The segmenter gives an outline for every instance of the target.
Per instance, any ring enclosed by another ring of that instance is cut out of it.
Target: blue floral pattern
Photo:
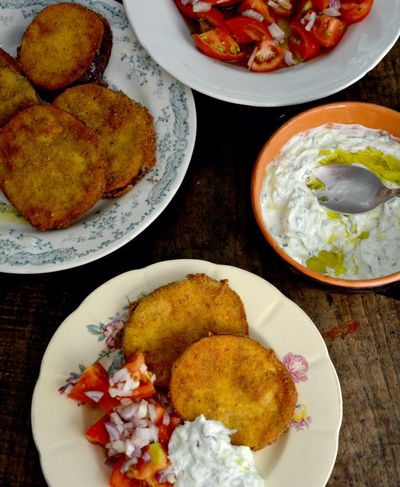
[[[0,271],[18,273],[46,272],[73,267],[89,262],[110,253],[128,242],[146,228],[161,212],[172,198],[182,181],[187,169],[195,141],[195,110],[191,91],[166,73],[153,61],[138,41],[129,25],[123,6],[111,0],[73,0],[74,3],[80,3],[102,14],[110,23],[113,33],[113,47],[111,59],[104,78],[112,89],[122,90],[132,98],[147,106],[153,115],[157,136],[157,164],[149,174],[129,193],[115,200],[102,200],[89,212],[67,229],[47,232],[36,231],[17,213],[0,193]],[[0,5],[0,44],[14,56],[23,31],[36,14],[47,5],[55,2],[51,0],[3,0]]]

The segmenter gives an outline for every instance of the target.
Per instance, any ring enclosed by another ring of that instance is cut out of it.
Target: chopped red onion
[[[191,3],[191,0],[181,0],[181,4],[185,6],[189,3]]]
[[[116,440],[111,443],[114,450],[119,453],[124,453],[125,451],[125,442],[121,440]]]
[[[139,371],[142,373],[146,372],[148,370],[146,364],[143,363],[139,368]]]
[[[128,370],[126,368],[122,368],[118,370],[109,378],[109,382],[112,386],[122,381],[125,382],[129,379],[130,379],[130,375]]]
[[[151,457],[149,453],[147,452],[145,452],[142,456],[143,460],[147,463],[149,463],[151,461]]]
[[[148,413],[151,421],[154,422],[157,418],[157,413],[155,405],[151,403],[149,403],[148,406]]]
[[[86,391],[84,394],[96,403],[98,403],[103,396],[104,394],[104,392],[100,391]]]
[[[146,417],[147,415],[148,408],[147,401],[144,399],[142,399],[139,405],[139,407],[137,413],[138,418],[140,418],[141,419]]]
[[[138,461],[136,457],[133,457],[129,459],[122,464],[120,469],[121,473],[125,473],[129,471],[132,465],[135,465]]]
[[[125,420],[130,420],[137,414],[138,406],[139,405],[131,403],[125,407],[119,409],[119,413],[121,417]]]
[[[109,435],[111,442],[116,440],[120,439],[120,434],[118,430],[114,424],[110,422],[106,422],[108,423],[105,423],[105,427]]]
[[[175,472],[174,469],[173,465],[170,465],[164,469],[159,471],[156,475],[156,478],[158,482],[162,484],[163,483],[168,482],[172,484],[176,482]]]
[[[115,410],[114,412],[110,414],[110,419],[115,425],[119,424],[123,424],[123,421],[119,415]]]
[[[268,3],[268,5],[274,8],[278,8],[279,7],[279,3],[276,2],[272,0],[269,0]]]
[[[341,0],[330,0],[329,5],[329,7],[334,8],[338,10],[340,9],[341,5]]]

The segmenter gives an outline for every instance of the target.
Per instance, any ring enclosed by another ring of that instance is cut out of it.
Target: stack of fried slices
[[[110,58],[112,47],[112,31],[106,19],[94,11],[77,4],[59,3],[43,8],[23,33],[17,61],[0,48],[0,187],[17,210],[37,229],[46,230],[67,227],[94,206],[99,199],[120,196],[130,190],[135,184],[156,162],[156,141],[153,118],[146,108],[123,93],[111,91],[101,80]]]

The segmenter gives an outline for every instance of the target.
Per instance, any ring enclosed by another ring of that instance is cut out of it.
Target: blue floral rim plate
[[[191,90],[173,78],[158,66],[143,48],[130,27],[122,5],[111,0],[80,0],[78,2],[102,14],[109,22],[113,32],[113,47],[111,57],[104,78],[111,88],[122,91],[147,107],[153,116],[157,135],[157,163],[153,170],[127,194],[117,199],[103,200],[67,229],[44,232],[37,231],[21,217],[0,191],[0,272],[15,273],[43,273],[76,267],[100,258],[114,251],[130,241],[152,223],[168,204],[181,184],[187,170],[194,147],[196,132],[196,111]],[[5,0],[0,3],[0,46],[14,56],[23,33],[36,14],[47,5],[55,2],[48,0]]]
[[[323,339],[310,318],[296,305],[265,280],[242,269],[198,260],[172,260],[154,264],[145,268],[126,272],[105,283],[88,296],[78,308],[60,326],[50,342],[44,355],[32,402],[32,432],[39,452],[44,475],[50,487],[92,486],[107,487],[111,469],[105,464],[103,451],[86,440],[83,432],[95,421],[97,412],[91,408],[79,407],[66,394],[85,367],[98,360],[111,371],[119,367],[122,359],[121,346],[121,332],[127,317],[129,305],[160,286],[185,278],[187,274],[204,273],[215,279],[228,279],[230,285],[242,299],[248,320],[250,336],[266,346],[273,348],[292,376],[298,392],[298,401],[290,428],[278,441],[255,453],[256,465],[266,487],[323,487],[327,482],[336,459],[339,431],[342,418],[342,399],[339,381]]]

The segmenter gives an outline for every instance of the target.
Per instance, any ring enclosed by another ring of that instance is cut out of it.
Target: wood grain
[[[65,317],[74,310],[89,293],[102,283],[122,272],[166,259],[195,258],[241,267],[265,278],[301,307],[311,318],[322,333],[352,321],[360,322],[357,331],[332,339],[326,338],[326,343],[340,379],[344,405],[344,413],[338,457],[328,486],[400,486],[400,400],[399,375],[400,353],[400,301],[375,293],[347,293],[320,287],[292,272],[266,244],[254,220],[250,203],[250,182],[253,165],[258,152],[266,140],[285,120],[309,107],[337,100],[370,101],[399,110],[400,100],[400,43],[397,44],[380,64],[360,81],[347,89],[329,98],[300,106],[273,109],[247,107],[232,105],[195,93],[198,116],[198,132],[196,146],[187,176],[170,205],[154,223],[133,241],[107,257],[79,268],[51,274],[31,276],[0,274],[0,442],[0,485],[7,487],[38,487],[46,485],[31,434],[30,423],[30,403],[42,356],[52,335]]]

